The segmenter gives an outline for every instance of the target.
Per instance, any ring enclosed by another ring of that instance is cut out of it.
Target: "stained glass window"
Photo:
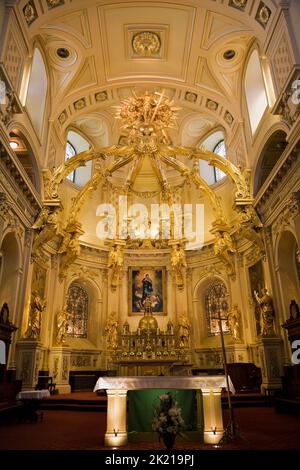
[[[220,156],[224,158],[226,158],[226,148],[224,140],[220,140],[216,145],[213,150],[213,152]],[[226,176],[226,174],[218,168],[214,166],[215,182],[221,181],[220,180]]]
[[[227,319],[229,309],[228,298],[228,294],[227,289],[225,285],[222,281],[216,281],[208,287],[205,296],[205,303],[207,319],[208,327],[208,335],[211,336],[220,335],[219,320],[219,313],[220,313],[222,328],[224,334],[229,334],[229,329]]]
[[[76,283],[72,283],[68,289],[67,304],[67,310],[71,315],[67,332],[67,336],[79,338],[87,338],[87,329],[88,307],[88,294],[84,288],[80,285]]]

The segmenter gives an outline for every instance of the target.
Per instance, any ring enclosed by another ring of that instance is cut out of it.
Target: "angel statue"
[[[271,295],[269,293],[267,287],[260,290],[262,291],[260,296],[256,290],[254,293],[255,297],[260,307],[261,313],[261,335],[266,337],[275,336],[275,327],[274,322],[275,316],[275,312],[273,307],[273,303]]]
[[[56,335],[56,344],[60,345],[65,344],[66,340],[67,332],[69,324],[70,315],[67,310],[67,305],[65,305],[62,310],[59,311],[56,316],[56,328],[57,326]]]
[[[41,324],[41,317],[46,305],[45,301],[41,299],[39,294],[36,290],[32,294],[30,306],[29,319],[28,326],[25,334],[26,338],[30,339],[34,339],[38,340],[40,336]]]
[[[111,285],[114,289],[115,288],[117,287],[120,275],[121,274],[124,263],[124,255],[120,245],[114,245],[111,249],[109,253],[108,262],[108,268],[112,269],[111,281]]]
[[[60,262],[59,275],[60,279],[64,277],[68,268],[80,255],[80,244],[79,239],[80,233],[75,227],[71,226],[66,228],[64,237],[61,245],[58,251],[59,254],[62,254]]]
[[[59,214],[60,208],[55,208],[51,213],[50,207],[44,206],[41,211],[37,218],[32,227],[34,230],[38,232],[34,240],[32,248],[32,253],[33,257],[37,254],[41,247],[54,238],[58,234],[59,230]]]
[[[229,311],[227,319],[230,332],[231,335],[234,341],[239,342],[241,342],[241,315],[237,305],[234,305],[230,311]]]
[[[187,265],[185,255],[184,248],[179,244],[175,244],[177,245],[173,245],[171,255],[171,265],[172,269],[176,282],[177,286],[182,289],[184,282],[184,269]]]
[[[216,235],[216,240],[214,244],[214,251],[217,256],[219,256],[229,269],[230,274],[234,274],[235,270],[234,260],[232,258],[231,253],[235,253],[235,248],[234,248],[232,239],[229,233],[225,231],[218,231]]]
[[[179,316],[179,347],[182,348],[188,348],[189,344],[190,331],[191,327],[190,323],[187,316],[185,312]]]
[[[113,349],[113,350],[117,349],[118,345],[118,327],[117,314],[116,312],[112,312],[109,316],[105,327],[105,332],[107,345],[107,349]]]

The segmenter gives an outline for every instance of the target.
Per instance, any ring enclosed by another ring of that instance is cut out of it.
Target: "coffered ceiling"
[[[31,46],[36,40],[44,50],[50,76],[52,100],[51,115],[60,133],[64,133],[69,125],[77,121],[83,125],[84,116],[91,113],[100,113],[103,120],[110,126],[112,135],[117,132],[113,126],[111,104],[118,104],[121,97],[133,89],[166,89],[181,106],[180,120],[184,121],[189,113],[201,113],[210,122],[217,122],[230,132],[241,118],[241,96],[243,67],[252,43],[257,40],[262,53],[272,24],[276,19],[276,2],[271,0],[195,0],[176,2],[125,1],[73,0],[21,0],[18,5],[20,19]],[[59,57],[61,49],[66,57]]]

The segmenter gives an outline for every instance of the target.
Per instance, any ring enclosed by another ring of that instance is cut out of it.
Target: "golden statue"
[[[35,238],[33,243],[32,250],[33,258],[37,253],[41,247],[51,240],[58,234],[59,230],[59,214],[60,208],[55,208],[51,213],[49,207],[45,206],[42,209],[39,215],[34,223],[32,227],[34,230],[39,231]]]
[[[265,337],[270,337],[275,335],[275,326],[274,322],[275,316],[275,311],[274,311],[272,298],[266,287],[261,290],[261,295],[259,296],[257,291],[254,291],[255,298],[260,306],[261,314],[261,335]]]
[[[156,333],[158,328],[158,323],[155,317],[153,317],[152,311],[153,305],[150,294],[148,295],[145,300],[143,307],[144,307],[144,315],[139,322],[138,327],[141,331],[141,332],[150,333]]]
[[[26,338],[38,340],[40,338],[41,322],[41,317],[46,305],[45,301],[41,299],[39,294],[37,291],[33,291],[31,299],[29,316],[28,327],[25,334]]]
[[[66,271],[70,266],[80,255],[80,243],[78,239],[81,233],[74,226],[66,227],[64,236],[63,241],[57,253],[62,254],[60,262],[59,273],[59,277],[62,278],[66,275]]]
[[[56,335],[56,344],[60,345],[65,344],[66,340],[66,337],[69,324],[70,315],[67,310],[67,306],[65,305],[63,309],[58,312],[56,316],[56,324],[57,328]]]
[[[231,254],[235,252],[235,248],[234,248],[232,239],[229,233],[225,231],[218,231],[216,235],[216,240],[214,244],[214,253],[219,256],[228,268],[230,274],[234,274],[235,268],[234,261]]]
[[[112,268],[111,282],[111,286],[116,289],[124,264],[124,255],[120,245],[114,245],[111,249],[109,253],[108,262],[108,268]]]
[[[175,279],[176,283],[179,288],[182,288],[184,284],[184,269],[187,265],[186,261],[184,248],[179,244],[177,244],[172,246],[171,257],[171,265],[172,269]]]
[[[234,305],[230,311],[229,311],[227,319],[230,332],[231,335],[234,341],[241,342],[241,315],[237,305]]]
[[[118,348],[118,327],[117,314],[116,312],[112,312],[109,316],[105,327],[105,333],[106,337],[107,349],[112,349],[114,350]]]
[[[261,232],[262,224],[255,210],[251,204],[246,206],[238,207],[239,211],[237,225],[238,230],[243,237],[252,242],[258,247],[261,254],[263,255],[265,251],[264,243],[261,236]]]
[[[185,312],[179,316],[179,347],[182,348],[188,348],[189,344],[190,330],[191,326],[189,322],[188,318]]]

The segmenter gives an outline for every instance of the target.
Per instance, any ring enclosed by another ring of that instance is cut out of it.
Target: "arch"
[[[24,169],[28,177],[39,194],[40,194],[41,190],[41,177],[36,157],[31,145],[28,140],[27,136],[25,136],[21,130],[16,127],[11,129],[9,134],[10,138],[10,145],[13,149],[20,163]]]
[[[97,346],[99,336],[101,320],[101,309],[98,304],[102,302],[102,293],[100,288],[96,282],[91,278],[74,274],[74,275],[69,281],[66,287],[66,300],[67,298],[69,289],[72,284],[76,284],[81,286],[86,292],[88,296],[88,308],[86,326],[86,336],[77,337],[77,339],[84,339]],[[76,339],[76,338],[69,337],[71,345]]]
[[[254,134],[261,120],[264,113],[268,106],[268,100],[259,54],[256,47],[250,54],[246,66],[244,78],[244,88],[246,100],[251,131]]]
[[[276,254],[279,279],[280,282],[285,313],[286,318],[288,318],[289,307],[291,299],[295,299],[299,304],[300,300],[300,280],[298,274],[296,259],[296,253],[299,247],[295,236],[291,230],[284,230],[277,239]]]
[[[0,252],[1,253],[0,292],[0,304],[7,303],[11,313],[13,316],[17,300],[16,291],[18,284],[18,280],[21,257],[21,250],[20,245],[16,236],[13,232],[10,231],[5,234],[2,240]]]
[[[67,135],[66,147],[65,160],[67,160],[73,156],[77,155],[82,152],[89,150],[91,147],[91,145],[87,138],[85,137],[79,132],[69,128]],[[80,187],[84,186],[91,177],[92,171],[92,161],[90,160],[86,162],[85,166],[82,166],[71,172],[67,177],[67,179],[75,184]],[[74,149],[74,154],[68,154],[68,144]]]
[[[254,174],[253,188],[253,192],[254,196],[256,195],[268,177],[274,167],[287,146],[287,142],[286,139],[287,135],[284,130],[279,129],[274,131],[265,143],[263,148],[258,159]]]

